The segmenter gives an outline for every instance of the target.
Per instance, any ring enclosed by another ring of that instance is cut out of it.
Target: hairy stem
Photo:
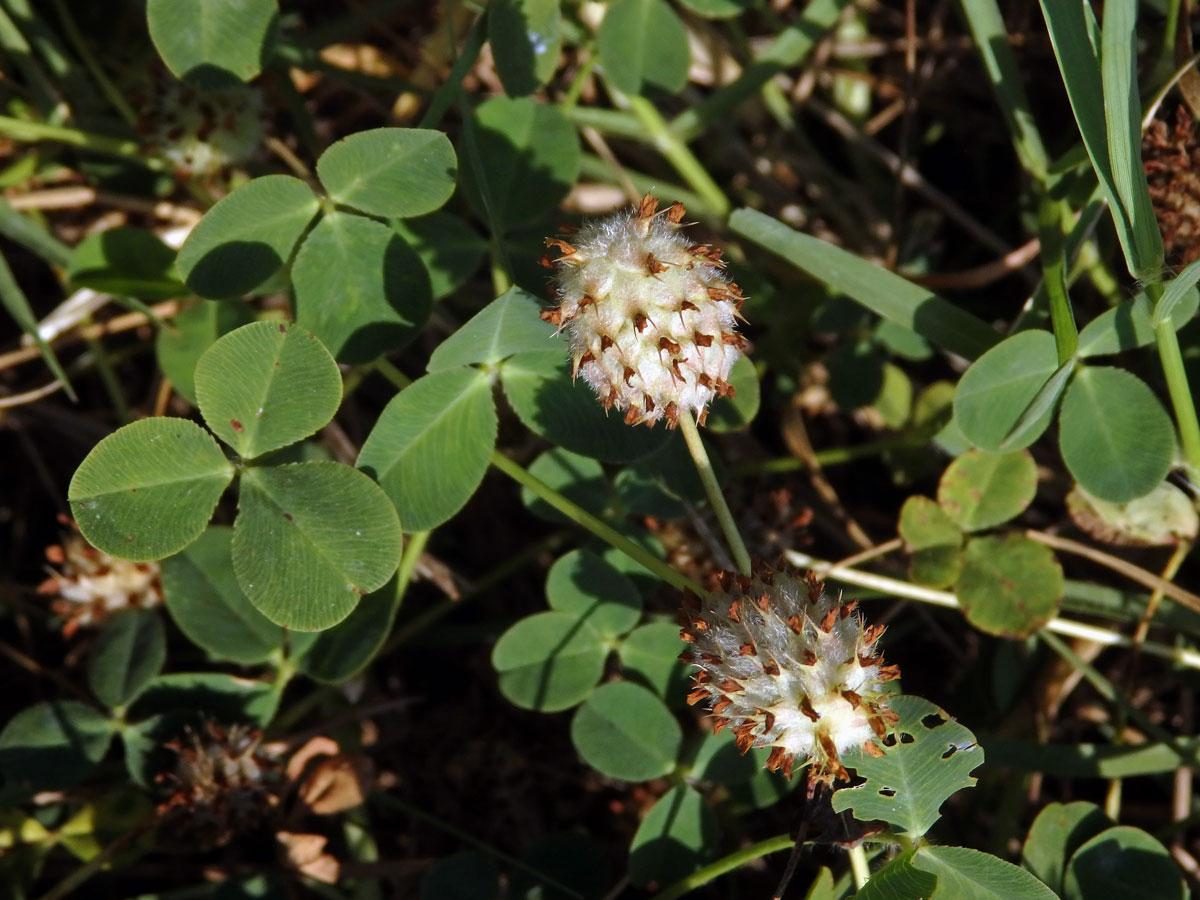
[[[743,575],[751,575],[751,560],[716,477],[701,438],[695,421],[690,411],[685,411],[679,416],[678,426],[683,435],[689,451],[697,468],[699,476],[731,550],[738,569]]]

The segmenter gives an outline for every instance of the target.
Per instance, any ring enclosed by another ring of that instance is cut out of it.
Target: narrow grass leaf
[[[1001,336],[984,321],[905,279],[817,238],[801,233],[766,215],[750,209],[740,209],[731,214],[730,225],[732,230],[776,254],[879,315],[911,330],[938,346],[969,359],[975,359],[999,341]]]
[[[1023,73],[1012,50],[1002,14],[996,0],[963,0],[962,7],[976,49],[979,54],[1023,168],[1036,180],[1045,183],[1049,163],[1023,83]]]
[[[1168,283],[1162,296],[1155,307],[1152,320],[1154,326],[1172,319],[1176,308],[1187,297],[1194,295],[1193,288],[1200,279],[1200,259],[1188,265],[1179,275]]]
[[[36,318],[25,294],[18,284],[4,256],[0,254],[0,301],[21,330],[35,342],[45,363],[57,379],[61,381],[68,396],[74,401],[77,397],[65,372],[49,344],[42,338],[38,330]]]
[[[1142,281],[1159,280],[1164,256],[1161,233],[1150,197],[1141,155],[1141,105],[1136,74],[1137,59],[1136,32],[1138,0],[1110,0],[1105,3],[1102,33],[1101,72],[1112,178],[1128,224],[1128,243],[1123,245],[1130,274]]]

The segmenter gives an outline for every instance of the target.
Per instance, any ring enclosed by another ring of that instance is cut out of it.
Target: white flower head
[[[813,777],[826,781],[848,777],[839,756],[857,746],[876,756],[883,752],[874,740],[885,736],[896,715],[886,707],[887,690],[883,684],[899,676],[898,667],[885,665],[875,648],[885,626],[866,626],[855,610],[856,601],[845,603],[823,592],[821,583],[810,573],[806,578],[760,566],[753,577],[722,573],[714,579],[712,592],[702,599],[688,594],[681,612],[682,638],[693,645],[681,658],[697,667],[689,703],[709,700],[718,730],[729,726],[743,754],[752,747],[773,747],[766,766],[790,777],[795,759],[809,760]]]
[[[585,224],[571,239],[548,238],[546,244],[561,251],[559,259],[542,258],[545,265],[554,267],[559,306],[542,311],[543,318],[568,332],[573,360],[572,374],[582,376],[606,407],[624,411],[626,423],[651,426],[662,418],[673,428],[681,414],[695,414],[703,424],[709,402],[715,397],[734,394],[727,378],[746,341],[734,330],[743,300],[741,291],[726,275],[720,249],[690,242],[682,235],[684,208],[679,202],[660,212],[657,199],[647,194],[638,208]]]

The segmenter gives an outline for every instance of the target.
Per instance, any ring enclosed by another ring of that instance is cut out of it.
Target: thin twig
[[[840,566],[798,551],[786,551],[785,556],[794,566],[810,568],[819,575],[825,578],[933,605],[956,609],[961,608],[957,597],[952,593],[923,587],[895,579]],[[1047,630],[1067,636],[1087,640],[1110,647],[1133,647],[1132,639],[1122,634],[1099,627],[1062,618],[1054,618],[1043,627]],[[1172,661],[1190,668],[1200,669],[1200,652],[1165,645],[1147,641],[1140,647],[1143,653]]]

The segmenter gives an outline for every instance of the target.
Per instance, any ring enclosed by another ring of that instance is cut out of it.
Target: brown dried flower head
[[[199,731],[189,730],[183,739],[170,741],[165,746],[175,751],[178,758],[174,771],[159,776],[158,781],[171,789],[171,795],[160,805],[159,814],[174,813],[175,831],[207,849],[226,845],[237,835],[260,826],[279,801],[281,763],[267,754],[261,747],[261,733],[241,724],[225,728],[207,720]]]
[[[875,756],[883,753],[875,740],[883,737],[898,718],[887,708],[885,683],[900,676],[897,667],[885,665],[875,648],[885,626],[866,626],[855,610],[856,601],[845,603],[823,592],[821,583],[810,573],[805,577],[759,565],[753,578],[724,572],[714,577],[708,597],[686,596],[681,614],[682,638],[693,645],[680,659],[698,667],[689,702],[709,701],[718,731],[729,726],[743,754],[752,747],[773,747],[766,766],[791,777],[795,759],[809,760],[811,777],[827,782],[848,777],[839,757],[856,746]]]

